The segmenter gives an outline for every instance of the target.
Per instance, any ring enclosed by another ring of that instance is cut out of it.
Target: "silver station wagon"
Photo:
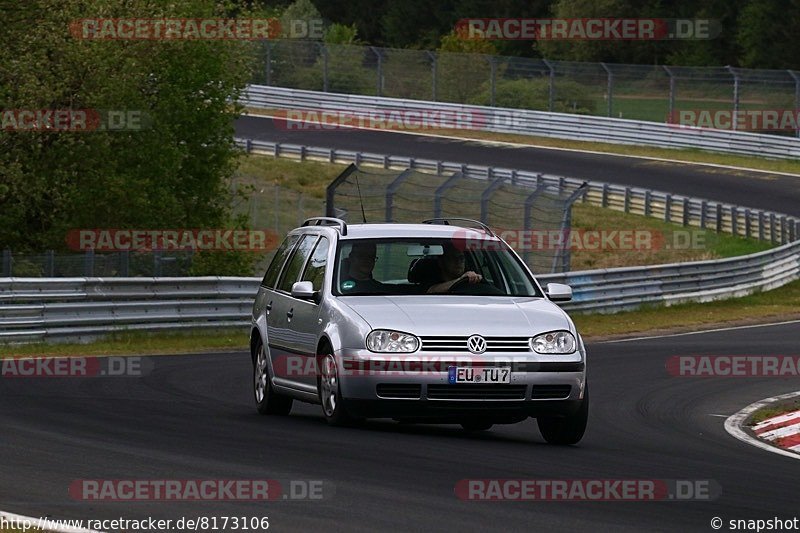
[[[331,425],[347,425],[368,418],[390,418],[405,422],[461,424],[468,431],[488,430],[493,424],[513,424],[534,416],[547,443],[572,445],[582,439],[587,423],[589,403],[584,345],[570,317],[554,302],[571,300],[572,292],[569,286],[551,283],[543,290],[519,256],[483,223],[465,219],[432,219],[419,224],[348,224],[340,219],[317,217],[290,232],[279,247],[263,279],[253,307],[250,343],[254,370],[253,383],[257,411],[265,415],[288,415],[295,400],[321,404],[324,416]]]

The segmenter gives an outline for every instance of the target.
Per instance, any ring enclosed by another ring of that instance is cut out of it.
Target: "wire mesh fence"
[[[417,223],[430,218],[470,218],[485,223],[501,236],[506,238],[532,270],[536,273],[564,272],[570,269],[569,247],[536,245],[544,240],[531,237],[552,234],[566,235],[571,223],[571,206],[577,198],[574,191],[566,190],[550,185],[531,183],[514,183],[504,178],[482,180],[464,176],[459,172],[448,174],[433,174],[410,170],[401,172],[359,167],[351,164],[328,188],[328,216],[336,216],[352,223],[377,222]]]
[[[549,111],[659,122],[674,122],[680,111],[728,111],[733,115],[760,110],[782,110],[796,115],[791,123],[758,129],[758,122],[744,129],[782,134],[799,134],[796,112],[800,107],[800,72],[789,70],[764,70],[723,67],[694,67],[577,62],[472,54],[382,48],[372,46],[338,45],[307,41],[276,40],[265,43],[263,68],[258,69],[253,78],[254,83],[300,89]]]

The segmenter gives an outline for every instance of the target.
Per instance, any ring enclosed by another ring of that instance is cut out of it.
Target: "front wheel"
[[[577,412],[572,415],[564,417],[541,417],[537,419],[539,429],[546,442],[557,445],[570,445],[578,443],[582,438],[585,432],[588,420],[589,402],[588,383],[584,391],[584,397]]]
[[[346,409],[345,403],[341,396],[341,392],[340,381],[336,361],[332,354],[320,356],[320,380],[319,389],[320,401],[322,405],[323,413],[329,425],[334,426],[346,426],[354,424],[357,420],[348,413]]]
[[[289,397],[278,395],[274,390],[271,381],[267,359],[266,349],[261,341],[256,347],[256,357],[254,361],[253,380],[255,398],[257,411],[263,415],[288,415],[292,407],[293,399]]]

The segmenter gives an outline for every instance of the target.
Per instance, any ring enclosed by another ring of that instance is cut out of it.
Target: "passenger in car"
[[[343,293],[363,293],[386,292],[386,285],[374,279],[372,274],[377,257],[377,251],[375,243],[354,243],[347,260],[342,261],[343,269],[344,270],[341,278],[341,289]]]

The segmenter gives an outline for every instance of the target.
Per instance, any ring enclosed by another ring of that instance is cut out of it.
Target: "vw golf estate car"
[[[543,437],[552,444],[574,444],[582,438],[587,422],[589,404],[584,343],[569,316],[553,302],[571,300],[572,292],[569,286],[551,283],[542,289],[521,258],[483,223],[464,219],[434,219],[418,224],[348,224],[340,219],[318,217],[289,232],[266,271],[253,307],[250,344],[253,366],[253,386],[257,412],[270,415],[289,415],[293,401],[321,404],[324,416],[331,425],[345,425],[368,418],[389,418],[406,422],[454,423],[474,432],[535,417]]]

